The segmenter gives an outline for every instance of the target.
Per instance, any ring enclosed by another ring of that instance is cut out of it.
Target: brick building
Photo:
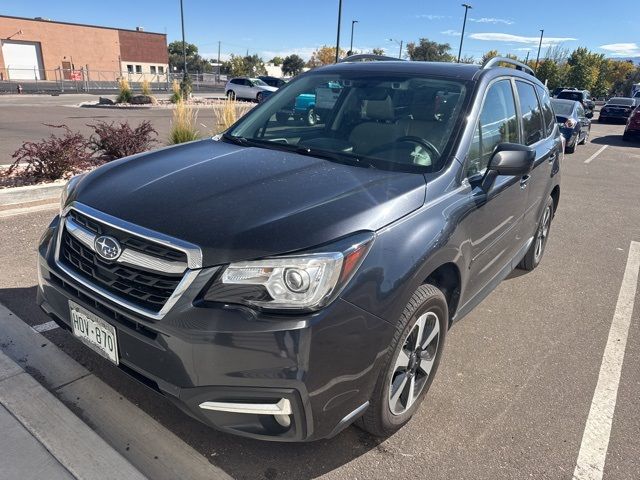
[[[40,18],[33,19],[0,15],[0,78],[6,80],[56,80],[60,78],[68,79],[76,75],[90,75],[107,78],[125,74],[134,75],[136,79],[147,78],[151,80],[160,80],[168,71],[168,59],[166,34],[145,32],[140,28],[131,30],[54,21]]]

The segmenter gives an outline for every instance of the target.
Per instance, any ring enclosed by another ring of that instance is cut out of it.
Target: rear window
[[[614,97],[607,102],[609,104],[622,105],[627,106],[631,106],[634,104],[634,100],[631,98],[618,97]]]
[[[573,106],[574,104],[563,102],[552,102],[553,108],[556,114],[556,115],[567,116],[571,115],[573,110]]]
[[[559,93],[558,98],[563,99],[567,99],[577,101],[582,101],[583,97],[583,96],[582,92],[570,92],[564,91],[564,92]]]

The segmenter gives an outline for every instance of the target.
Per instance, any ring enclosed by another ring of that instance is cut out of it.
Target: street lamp
[[[187,76],[187,62],[186,49],[185,34],[184,25],[183,4],[183,0],[180,0],[180,11],[181,19],[182,41],[182,46],[183,60],[184,64],[183,66],[184,70],[183,75],[183,79],[186,80]]]
[[[462,5],[465,9],[463,24],[460,41],[459,50],[457,61],[459,64],[460,62],[462,49],[465,30],[467,17],[468,9],[470,9],[473,7],[469,4],[464,3]]]
[[[403,44],[403,40],[401,40],[399,41],[391,38],[387,39],[392,42],[394,42],[399,45],[400,51],[399,49],[399,54],[398,58],[400,59],[402,58]]]
[[[342,8],[342,0],[339,0],[338,16],[337,31],[336,52],[335,59],[335,63],[338,63],[339,59],[340,41],[341,18]]]
[[[541,34],[540,35],[539,47],[538,49],[535,67],[534,72],[537,72],[538,65],[539,61],[540,53],[542,42],[544,31],[544,29],[540,29]]]
[[[356,20],[352,20],[351,32],[350,51],[352,54],[353,52],[353,45],[354,29],[354,25],[360,21]]]

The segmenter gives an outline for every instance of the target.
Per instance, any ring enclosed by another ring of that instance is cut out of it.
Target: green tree
[[[414,61],[431,61],[450,62],[455,60],[451,53],[451,46],[447,43],[441,44],[424,38],[420,38],[417,44],[414,42],[409,42],[407,45],[407,51],[410,59]]]
[[[489,60],[492,58],[499,56],[499,52],[498,51],[494,49],[484,53],[481,59],[481,64],[483,65]]]
[[[281,66],[283,63],[283,58],[279,56],[276,56],[272,58],[268,63],[270,63],[276,66]]]
[[[538,63],[538,67],[536,71],[536,76],[541,82],[546,83],[548,88],[552,90],[557,87],[562,86],[561,81],[561,71],[560,67],[556,62],[551,59],[544,59]]]
[[[579,47],[571,53],[567,61],[570,68],[567,80],[570,86],[580,89],[584,89],[593,90],[598,80],[600,65],[604,59],[604,55],[591,53],[587,48]]]
[[[305,65],[304,61],[299,55],[293,54],[286,57],[285,58],[282,63],[282,71],[285,76],[293,76],[297,75],[302,72]]]
[[[374,55],[385,55],[385,53],[384,49],[380,48],[373,48],[371,53]]]
[[[198,49],[196,45],[189,43],[185,43],[187,62],[187,71],[190,73],[205,73],[212,72],[213,68],[210,62],[202,58],[198,53]],[[182,46],[182,41],[173,41],[168,45],[169,63],[170,72],[184,72],[184,62]]]

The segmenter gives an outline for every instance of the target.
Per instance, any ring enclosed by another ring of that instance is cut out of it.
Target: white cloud
[[[533,48],[529,47],[523,47],[521,48],[516,48],[512,50],[517,51],[521,51],[528,52],[533,51]]]
[[[440,20],[446,18],[448,18],[443,15],[423,14],[418,14],[420,15],[415,15],[415,18],[433,20]]]
[[[615,43],[611,44],[602,45],[598,47],[609,52],[610,52],[612,56],[620,57],[635,56],[640,56],[640,46],[636,43]]]
[[[501,33],[475,33],[470,35],[470,38],[477,40],[499,42],[523,43],[526,44],[538,44],[539,40],[539,37],[529,37],[509,34]],[[542,46],[545,47],[553,46],[564,42],[577,40],[576,38],[566,37],[543,37]]]
[[[483,18],[469,18],[469,21],[478,23],[501,24],[511,25],[514,24],[514,21],[508,19],[481,17]]]
[[[317,46],[315,47],[303,47],[287,49],[279,50],[264,50],[257,52],[265,61],[277,56],[284,58],[292,54],[296,54],[306,60],[310,58],[314,51],[321,47]]]
[[[460,36],[461,34],[461,32],[454,30],[450,30],[447,30],[440,32],[441,34],[449,36]]]

